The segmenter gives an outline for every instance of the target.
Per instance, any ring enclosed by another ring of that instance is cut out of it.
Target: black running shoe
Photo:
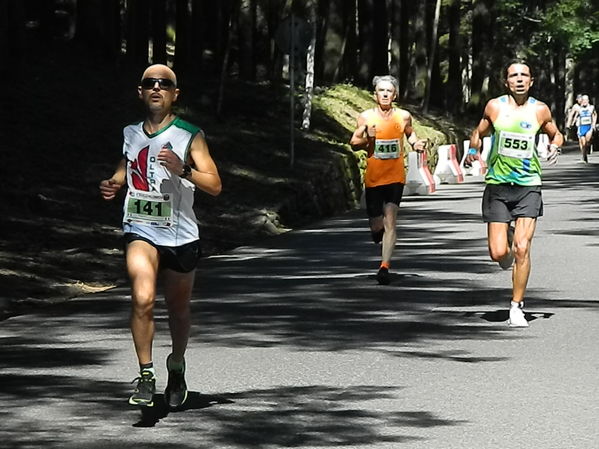
[[[184,376],[185,374],[185,361],[183,361],[183,368],[179,370],[170,369],[169,362],[172,354],[167,357],[168,383],[164,394],[165,396],[165,401],[169,408],[174,409],[181,407],[187,398],[188,391]]]
[[[390,282],[390,276],[388,268],[382,267],[381,267],[378,272],[376,276],[377,282],[381,285],[388,285]]]
[[[137,381],[137,384],[133,393],[128,400],[131,405],[138,405],[151,407],[153,404],[153,396],[155,392],[155,385],[156,379],[154,375],[151,371],[144,370],[140,374],[140,376],[133,380],[133,382]]]

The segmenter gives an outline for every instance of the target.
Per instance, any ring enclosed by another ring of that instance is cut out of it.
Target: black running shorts
[[[487,184],[484,192],[482,204],[482,214],[484,223],[495,222],[508,223],[519,217],[537,218],[543,215],[543,206],[541,190],[541,186],[524,186],[509,184]]]
[[[369,218],[379,217],[383,215],[383,208],[386,203],[393,203],[399,206],[402,198],[404,188],[404,184],[400,183],[394,183],[385,185],[365,188],[365,196],[367,213]]]
[[[201,251],[200,240],[196,240],[186,244],[177,247],[173,247],[157,245],[148,239],[133,233],[125,233],[125,238],[126,246],[134,240],[141,240],[146,242],[156,248],[159,254],[159,265],[160,269],[169,269],[181,273],[187,273],[196,269],[201,255]]]

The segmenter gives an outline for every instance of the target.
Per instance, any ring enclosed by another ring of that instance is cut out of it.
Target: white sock
[[[524,301],[520,302],[511,301],[511,308],[520,308],[522,309],[524,305]]]
[[[156,369],[152,366],[153,367],[145,368],[141,368],[140,370],[140,374],[143,371],[147,371],[151,372],[154,377],[156,375],[155,370]]]

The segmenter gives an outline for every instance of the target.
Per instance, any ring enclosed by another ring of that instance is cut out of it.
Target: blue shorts
[[[587,125],[582,125],[578,127],[578,137],[583,137],[592,129],[591,124]]]

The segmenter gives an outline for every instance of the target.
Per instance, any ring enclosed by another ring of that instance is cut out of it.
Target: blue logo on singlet
[[[521,122],[520,123],[520,127],[523,129],[530,129],[532,128],[532,124],[528,122],[524,121],[523,121]]]

